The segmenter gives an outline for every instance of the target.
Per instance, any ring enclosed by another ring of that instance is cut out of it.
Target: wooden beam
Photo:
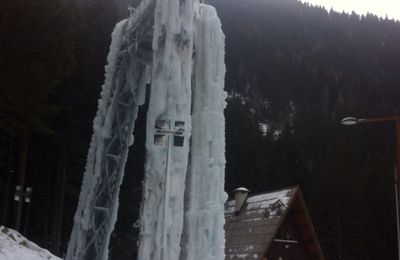
[[[300,224],[302,225],[297,225],[297,228],[302,230],[307,229],[309,229],[311,227],[307,224]]]
[[[308,239],[306,240],[302,240],[302,243],[307,244],[312,244],[316,242],[312,239]]]
[[[290,214],[295,215],[303,214],[304,212],[304,210],[302,209],[298,209],[296,210],[292,210],[291,209]]]

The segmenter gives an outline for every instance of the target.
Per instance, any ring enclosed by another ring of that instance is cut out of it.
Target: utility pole
[[[14,144],[13,140],[9,140],[9,152],[7,157],[8,159],[8,165],[6,175],[6,181],[4,191],[5,196],[4,199],[4,210],[1,218],[2,220],[3,225],[7,225],[7,224],[9,217],[10,202],[11,182],[11,177],[14,173],[14,168],[13,170],[14,164],[14,160],[13,156],[14,152]]]
[[[397,222],[396,220],[397,230],[397,236],[398,250],[398,254],[400,260],[400,231],[399,214],[399,202],[398,193],[399,191],[397,185],[398,178],[397,177],[397,167],[394,167],[394,185],[396,201],[395,207],[396,209],[396,216]]]
[[[24,130],[21,137],[20,155],[19,164],[19,171],[18,184],[16,187],[14,200],[18,202],[16,211],[15,228],[16,230],[20,231],[22,214],[23,203],[23,199],[17,200],[18,196],[18,195],[22,195],[22,190],[24,189],[25,185],[26,170],[27,164],[28,155],[29,143],[29,135],[28,130]]]

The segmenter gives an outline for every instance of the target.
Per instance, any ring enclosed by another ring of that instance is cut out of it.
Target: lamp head
[[[341,120],[341,124],[344,125],[348,126],[353,125],[364,122],[366,120],[364,119],[359,119],[352,117],[346,117]]]

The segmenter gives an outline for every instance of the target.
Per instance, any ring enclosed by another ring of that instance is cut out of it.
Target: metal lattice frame
[[[124,170],[124,166],[127,156],[129,143],[139,105],[135,99],[134,93],[128,84],[118,84],[117,88],[110,102],[109,107],[112,112],[115,116],[111,132],[111,138],[105,139],[104,144],[105,148],[101,160],[101,170],[99,183],[94,190],[96,190],[91,209],[91,229],[88,230],[86,243],[84,251],[85,251],[84,259],[96,259],[105,249],[105,245],[108,245],[108,234],[112,229],[113,223],[109,223],[112,219],[111,215],[116,211],[115,205],[117,200],[119,188]],[[138,80],[141,81],[145,68],[138,69]]]
[[[92,156],[88,155],[88,164],[92,165],[92,170],[85,173],[82,189],[82,193],[89,193],[80,195],[80,201],[75,216],[75,220],[66,258],[68,260],[86,259],[85,260],[98,259],[102,260],[108,258],[108,246],[111,233],[114,227],[118,206],[118,195],[124,172],[124,168],[139,106],[144,102],[146,84],[149,79],[148,66],[152,60],[151,48],[154,1],[144,1],[138,9],[130,18],[125,25],[121,50],[118,56],[115,73],[112,77],[112,85],[111,92],[102,116],[111,115],[107,120],[112,120],[108,136],[103,137],[100,129],[96,129],[92,139]]]

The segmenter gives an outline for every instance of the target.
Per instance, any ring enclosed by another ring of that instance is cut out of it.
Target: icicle
[[[186,193],[187,202],[185,217],[185,227],[182,242],[183,251],[180,260],[224,260],[224,203],[228,196],[224,191],[225,147],[225,123],[223,111],[226,105],[225,100],[227,96],[223,89],[225,72],[224,53],[224,35],[221,29],[221,24],[215,9],[210,6],[201,4],[196,19],[195,44],[195,63],[192,126],[191,154]]]
[[[153,61],[150,102],[147,117],[147,138],[146,142],[147,154],[143,202],[142,200],[140,242],[138,260],[178,260],[180,253],[180,241],[183,224],[183,201],[188,160],[189,146],[189,140],[191,132],[191,85],[193,41],[194,0],[158,0],[155,10],[155,17],[153,41]],[[183,146],[174,146],[174,137],[168,134],[160,138],[160,145],[154,144],[156,120],[163,120],[161,126],[165,129],[177,130],[176,123],[183,122]]]

